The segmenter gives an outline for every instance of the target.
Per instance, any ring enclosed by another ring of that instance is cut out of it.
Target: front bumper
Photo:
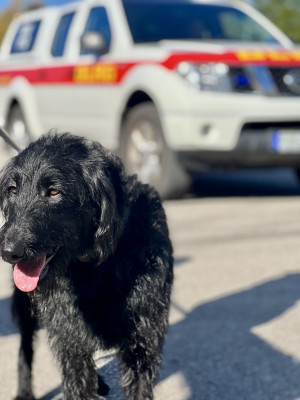
[[[250,95],[203,93],[194,93],[186,98],[185,105],[181,104],[175,109],[161,109],[161,119],[166,141],[169,147],[176,152],[185,151],[224,151],[226,152],[233,151],[236,147],[244,130],[251,125],[263,125],[263,132],[267,129],[275,129],[279,127],[287,129],[294,125],[300,127],[300,97],[271,97],[254,94]],[[255,129],[258,134],[258,128]]]
[[[292,123],[288,124],[284,123],[278,123],[272,127],[267,124],[255,124],[245,125],[242,131],[234,149],[226,151],[218,151],[214,150],[210,151],[205,150],[195,151],[178,151],[178,157],[185,168],[191,172],[213,167],[216,168],[267,167],[287,167],[300,168],[300,123]]]

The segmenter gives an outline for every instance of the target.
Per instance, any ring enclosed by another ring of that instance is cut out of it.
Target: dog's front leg
[[[61,279],[60,284],[62,289],[60,293],[58,286],[56,291],[46,304],[47,313],[43,313],[43,321],[48,333],[49,342],[54,354],[58,361],[61,370],[63,398],[65,400],[89,400],[97,396],[99,390],[105,391],[105,384],[97,374],[93,356],[96,347],[96,343],[91,332],[87,326],[82,315],[75,305],[76,300],[70,291],[64,290],[63,279]],[[106,387],[106,394],[109,388]]]
[[[18,393],[15,400],[33,400],[34,398],[32,390],[31,373],[33,354],[33,348],[32,346],[34,333],[37,327],[37,322],[36,318],[33,314],[31,308],[30,300],[27,293],[22,292],[16,288],[13,295],[12,307],[13,315],[19,327],[21,336],[21,343],[19,352],[18,371]]]
[[[98,377],[92,357],[84,352],[76,351],[77,355],[69,353],[69,356],[65,357],[60,357],[60,361],[62,374],[62,382],[63,400],[90,400],[97,396],[98,386]],[[71,350],[65,347],[64,351],[68,351]]]
[[[147,345],[145,338],[134,335],[136,337],[132,341],[128,341],[126,347],[121,349],[119,354],[120,360],[120,365],[122,373],[122,384],[126,400],[153,400],[154,397],[153,392],[153,387],[158,375],[158,369],[161,362],[161,344],[158,344],[159,340],[153,340],[151,348],[149,344]],[[156,342],[157,346],[154,345]]]
[[[96,367],[92,357],[93,353],[89,346],[88,340],[76,329],[76,324],[71,331],[70,328],[70,322],[65,321],[65,323],[61,323],[61,325],[53,324],[53,325],[62,330],[53,334],[52,329],[48,330],[50,340],[50,344],[55,355],[59,363],[62,377],[62,382],[63,400],[89,400],[97,396],[98,386],[98,376],[96,372]]]

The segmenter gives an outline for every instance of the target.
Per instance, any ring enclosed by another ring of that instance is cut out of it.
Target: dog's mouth
[[[14,281],[18,289],[24,292],[30,292],[36,289],[39,280],[43,279],[47,273],[49,268],[49,262],[54,256],[56,252],[51,251],[51,254],[44,254],[40,255],[33,259],[19,261],[14,267],[13,274]]]

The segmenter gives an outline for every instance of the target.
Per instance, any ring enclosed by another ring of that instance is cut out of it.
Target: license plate
[[[300,153],[300,130],[276,130],[272,132],[271,141],[271,147],[272,151],[279,153]]]

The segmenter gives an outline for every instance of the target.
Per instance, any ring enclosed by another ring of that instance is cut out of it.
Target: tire
[[[140,180],[155,187],[162,199],[172,198],[181,196],[188,190],[190,182],[188,175],[179,164],[175,155],[168,147],[164,139],[162,128],[158,113],[153,103],[147,102],[133,107],[126,116],[121,130],[120,145],[119,153],[124,162],[125,168],[128,174],[137,174]]]
[[[6,128],[11,137],[11,139],[15,142],[18,147],[22,149],[26,147],[31,141],[31,137],[28,131],[27,125],[22,111],[18,104],[14,104],[10,110],[7,123]]]

